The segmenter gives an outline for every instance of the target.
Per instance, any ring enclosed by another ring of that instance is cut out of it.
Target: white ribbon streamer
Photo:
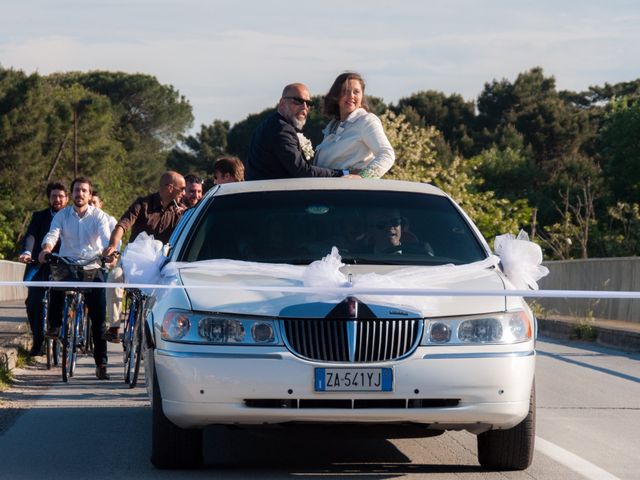
[[[365,302],[365,296],[424,297],[409,303],[419,306],[429,301],[429,297],[498,297],[640,299],[640,292],[628,291],[558,290],[538,290],[537,280],[548,274],[548,268],[541,266],[542,254],[540,247],[529,240],[525,232],[521,231],[517,238],[509,234],[495,237],[495,249],[499,257],[491,256],[485,260],[465,265],[448,265],[429,267],[401,267],[385,274],[370,273],[356,275],[348,279],[339,269],[344,267],[337,249],[333,248],[330,254],[308,266],[300,266],[285,264],[270,264],[223,259],[184,263],[171,262],[162,267],[161,243],[148,236],[140,235],[128,248],[123,257],[123,263],[128,273],[129,283],[29,281],[0,281],[0,287],[7,286],[70,288],[135,288],[147,291],[157,289],[198,289],[309,294],[325,301],[339,301],[348,296],[358,295]],[[192,272],[202,271],[210,276],[248,276],[285,279],[301,284],[286,286],[251,285],[240,282],[221,284],[176,285],[176,281],[181,270]],[[468,290],[435,288],[445,283],[471,279],[498,265],[502,265],[503,271],[516,289],[496,290]],[[163,276],[168,283],[157,283]]]
[[[636,291],[561,290],[507,290],[501,291],[441,289],[389,288],[371,288],[355,287],[327,288],[296,286],[240,286],[236,284],[230,285],[208,285],[204,284],[188,286],[180,285],[154,284],[87,282],[83,283],[44,281],[31,282],[15,281],[0,281],[0,287],[18,286],[27,287],[84,288],[122,288],[155,289],[196,289],[237,290],[309,294],[333,296],[371,295],[380,296],[423,296],[440,297],[444,296],[511,297],[538,298],[594,298],[617,299],[640,299],[640,292]]]

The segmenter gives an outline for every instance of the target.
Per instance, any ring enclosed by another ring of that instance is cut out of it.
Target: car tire
[[[152,416],[152,444],[151,463],[158,469],[193,469],[201,467],[203,463],[203,431],[199,429],[183,429],[172,423],[164,414],[162,406],[162,399],[157,376],[154,368],[153,379]]]
[[[535,384],[531,392],[529,411],[524,420],[513,428],[504,430],[491,430],[477,435],[477,446],[479,463],[484,469],[505,471],[510,470],[523,470],[529,467],[533,458],[535,438],[535,414],[536,410],[535,389]]]

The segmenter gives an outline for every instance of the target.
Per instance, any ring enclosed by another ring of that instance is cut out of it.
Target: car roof
[[[348,179],[338,177],[334,178],[299,178],[237,182],[213,186],[208,195],[222,195],[253,192],[301,190],[352,190],[391,191],[421,193],[443,196],[447,196],[443,191],[432,185],[425,183],[392,180],[370,179]]]

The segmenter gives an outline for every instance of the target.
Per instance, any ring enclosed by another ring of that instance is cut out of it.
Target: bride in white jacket
[[[380,178],[391,168],[395,160],[395,153],[384,132],[380,119],[370,111],[365,97],[365,82],[358,73],[348,72],[338,76],[324,99],[324,113],[332,119],[323,131],[324,139],[316,148],[314,163],[319,166],[343,170],[345,174],[358,174],[365,178]]]

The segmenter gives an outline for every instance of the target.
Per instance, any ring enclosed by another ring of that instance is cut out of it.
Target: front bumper
[[[248,425],[296,422],[331,423],[372,423],[411,422],[426,424],[435,429],[465,429],[480,431],[490,428],[512,428],[527,416],[535,366],[534,350],[464,353],[445,352],[435,353],[433,348],[420,347],[409,357],[399,361],[374,364],[327,364],[302,360],[284,349],[252,348],[241,354],[234,346],[210,351],[183,351],[155,350],[153,358],[163,400],[163,412],[174,423],[183,428],[194,428],[214,424],[233,424]],[[394,372],[394,392],[314,392],[314,367],[337,367],[392,367]],[[407,400],[406,405],[411,405],[414,399],[443,399],[458,399],[457,406],[428,406],[416,408],[318,408],[323,402],[313,402],[314,408],[301,408],[305,400],[376,400]],[[279,408],[257,408],[253,405],[265,399],[292,400]]]

